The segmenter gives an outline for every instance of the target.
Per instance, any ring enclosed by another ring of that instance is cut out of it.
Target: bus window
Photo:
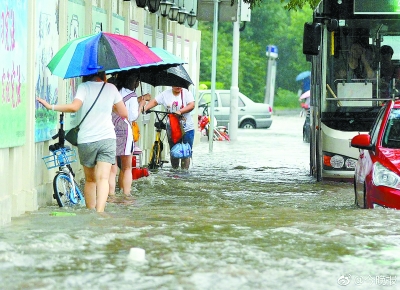
[[[362,83],[338,83],[337,88],[337,94],[339,99],[346,99],[339,102],[340,106],[365,106],[372,107],[372,83],[368,82],[364,82]],[[357,100],[362,97],[364,99],[371,99],[371,101]]]
[[[349,142],[356,134],[369,132],[373,125],[382,106],[389,99],[393,99],[400,95],[400,10],[382,13],[378,11],[386,11],[381,2],[399,2],[397,1],[350,0],[343,1],[330,0],[321,0],[313,13],[313,26],[309,23],[304,27],[303,50],[311,64],[311,72],[312,78],[311,87],[312,97],[311,118],[310,122],[317,128],[311,135],[310,146],[310,172],[318,178],[322,177],[346,179],[354,177],[354,165],[359,155],[358,149],[348,146]],[[343,160],[343,167],[325,166],[324,156],[335,156],[336,160]],[[391,59],[386,63],[383,55],[389,51]],[[389,46],[394,50],[387,49],[383,46]]]

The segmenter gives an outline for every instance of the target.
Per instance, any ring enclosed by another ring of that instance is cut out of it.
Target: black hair
[[[393,56],[394,52],[392,47],[387,45],[383,45],[380,49],[380,54],[391,54],[389,55]]]
[[[124,87],[130,89],[134,91],[137,88],[133,87],[132,86],[137,79],[138,81],[140,76],[138,72],[134,71],[123,71],[119,72],[115,80],[115,83],[114,83],[118,90],[120,90]]]
[[[98,77],[102,79],[103,81],[105,78],[105,71],[101,71],[90,75],[82,76],[82,82],[90,81],[91,80],[95,77],[97,76]]]

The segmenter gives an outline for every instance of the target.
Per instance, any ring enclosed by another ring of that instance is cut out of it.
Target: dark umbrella
[[[144,65],[135,66],[126,68],[123,70],[136,71],[137,71],[142,68],[149,68],[153,69],[157,71],[167,69],[171,67],[177,66],[181,64],[185,64],[186,62],[180,58],[171,53],[164,49],[156,47],[149,47],[150,51],[151,51],[161,59],[161,61],[155,63],[151,63]],[[113,71],[110,70],[106,72],[112,74],[112,73],[121,71],[121,69],[117,69]]]
[[[140,80],[151,85],[155,87],[158,86],[171,86],[182,87],[187,89],[193,83],[185,68],[181,65],[169,68],[168,69],[160,70],[156,67],[146,67],[140,69]]]

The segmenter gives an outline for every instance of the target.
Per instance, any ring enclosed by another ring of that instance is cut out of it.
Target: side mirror
[[[360,134],[352,138],[351,143],[351,147],[354,147],[360,149],[372,150],[373,149],[373,145],[371,145],[371,141],[370,136],[369,134]]]
[[[310,55],[318,55],[320,50],[321,34],[321,24],[319,23],[306,23],[304,24],[303,45],[303,54]]]

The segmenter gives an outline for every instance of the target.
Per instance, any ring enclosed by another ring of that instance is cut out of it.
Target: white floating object
[[[128,256],[130,260],[137,261],[145,261],[145,250],[141,248],[131,248]]]

